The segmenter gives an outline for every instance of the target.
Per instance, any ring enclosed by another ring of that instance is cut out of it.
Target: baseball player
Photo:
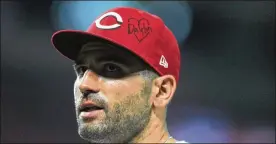
[[[81,138],[92,143],[181,143],[186,141],[178,141],[171,136],[167,129],[166,120],[166,115],[167,107],[174,95],[179,80],[180,58],[180,53],[178,44],[176,38],[170,30],[159,17],[145,11],[129,7],[116,7],[105,12],[96,19],[89,27],[87,31],[67,30],[62,30],[53,34],[52,39],[52,43],[59,52],[74,62],[74,69],[77,76],[74,85],[74,94],[76,114],[78,126],[78,132]]]

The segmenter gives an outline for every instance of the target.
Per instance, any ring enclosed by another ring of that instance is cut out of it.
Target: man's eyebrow
[[[82,63],[86,62],[86,63],[92,60],[96,62],[107,61],[115,61],[120,63],[129,64],[133,64],[133,61],[129,61],[128,58],[135,59],[133,56],[127,53],[124,53],[113,50],[108,50],[110,51],[101,50],[103,51],[94,51],[81,52],[77,58],[76,61],[78,63]],[[138,62],[139,61],[135,60],[136,61]]]
[[[106,54],[108,55],[103,55],[98,57],[97,59],[96,57],[96,61],[116,61],[122,63],[129,63],[129,62],[125,56],[121,55],[120,56],[112,54]]]

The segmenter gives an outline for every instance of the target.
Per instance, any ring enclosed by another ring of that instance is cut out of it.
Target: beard
[[[112,108],[108,108],[108,110],[105,110],[105,118],[96,123],[85,123],[77,117],[78,128],[78,132],[81,138],[92,143],[126,143],[130,142],[138,135],[143,131],[148,124],[150,120],[151,112],[151,107],[149,103],[149,97],[150,93],[149,90],[150,88],[145,86],[141,91],[136,94],[131,95],[125,97],[122,101],[115,103]]]

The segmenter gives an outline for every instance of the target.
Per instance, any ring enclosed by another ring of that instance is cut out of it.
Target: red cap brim
[[[63,55],[68,58],[72,60],[75,60],[82,46],[88,42],[100,40],[99,39],[105,40],[102,38],[97,36],[90,33],[84,31],[72,30],[62,30],[55,33],[54,33],[51,40],[54,47]]]

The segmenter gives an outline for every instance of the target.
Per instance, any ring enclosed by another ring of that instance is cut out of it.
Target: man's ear
[[[152,104],[156,107],[166,107],[171,100],[175,92],[176,88],[176,82],[175,78],[171,75],[165,75],[160,77],[159,77],[154,80],[152,90]]]

